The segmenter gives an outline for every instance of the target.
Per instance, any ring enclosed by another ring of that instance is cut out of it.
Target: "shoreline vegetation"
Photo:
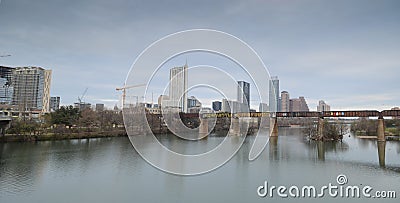
[[[376,139],[378,123],[378,121],[374,119],[360,118],[352,123],[350,127],[351,132],[356,136],[361,139]],[[400,141],[400,120],[398,119],[385,119],[384,121],[385,133],[386,140],[391,141]]]
[[[121,110],[113,110],[95,111],[89,108],[80,111],[72,106],[62,106],[59,110],[45,115],[42,120],[38,121],[32,120],[16,119],[11,121],[10,127],[3,136],[0,137],[0,142],[13,142],[36,141],[95,138],[127,136],[123,123],[123,118]],[[326,141],[341,141],[345,135],[351,132],[359,138],[366,139],[376,139],[377,131],[377,120],[361,118],[348,123],[344,123],[340,120],[333,120],[325,119],[323,122],[324,127],[323,136],[318,135],[318,120],[315,118],[305,118],[301,119],[297,118],[280,118],[278,122],[280,127],[296,126],[303,128],[302,132],[309,140]],[[400,120],[393,119],[385,121],[385,133],[387,140],[400,140]],[[157,115],[148,114],[147,119],[154,134],[169,134],[168,127],[163,123],[161,118]],[[217,120],[217,124],[212,133],[217,135],[229,130],[230,120],[226,118]],[[187,127],[195,127],[199,125],[199,118],[191,118],[188,120],[184,120],[184,123],[192,124]],[[257,131],[258,125],[252,123],[249,129],[248,135],[252,135]]]
[[[43,120],[17,119],[13,119],[10,124],[10,126],[6,131],[4,135],[0,137],[0,142],[13,142],[36,141],[54,140],[73,139],[80,139],[91,138],[108,137],[127,136],[123,123],[122,112],[111,110],[95,111],[89,108],[80,111],[72,106],[62,106],[57,111],[44,115]]]

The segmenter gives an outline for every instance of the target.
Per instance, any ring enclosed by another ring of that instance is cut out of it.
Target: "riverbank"
[[[120,129],[116,130],[109,131],[87,132],[74,132],[59,134],[52,133],[36,134],[37,135],[31,134],[7,134],[4,136],[0,137],[0,142],[20,142],[41,141],[57,140],[78,139],[98,138],[109,137],[116,137],[127,136],[125,129]]]

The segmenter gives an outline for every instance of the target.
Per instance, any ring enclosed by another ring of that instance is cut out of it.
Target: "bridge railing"
[[[382,112],[382,116],[389,116],[396,117],[400,117],[400,110],[385,110],[383,111]]]
[[[272,115],[278,117],[286,118],[295,117],[315,117],[313,118],[320,117],[381,117],[383,116],[400,117],[400,110],[386,110],[382,111],[372,110],[358,110],[354,111],[329,111],[319,112],[315,111],[301,112],[277,112],[273,114],[269,112],[249,112],[231,113],[227,112],[209,113],[197,114],[199,113],[180,114],[181,117],[190,118],[194,117],[209,118],[222,118],[226,117],[230,118],[232,117],[236,118],[249,117],[269,117]]]

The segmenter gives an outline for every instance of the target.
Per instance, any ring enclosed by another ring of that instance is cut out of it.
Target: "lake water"
[[[248,161],[248,154],[254,137],[248,136],[239,152],[228,162],[217,170],[202,175],[185,177],[165,173],[151,166],[138,155],[127,137],[36,142],[32,143],[10,143],[0,144],[0,203],[29,202],[51,203],[58,202],[115,202],[230,202],[322,202],[373,202],[377,201],[388,202],[397,202],[400,194],[400,142],[386,142],[385,151],[385,167],[380,166],[377,141],[367,140],[346,136],[342,143],[326,143],[310,142],[304,139],[299,129],[288,129],[279,130],[280,135],[277,140],[271,140],[259,158],[254,161]],[[290,187],[294,185],[298,186],[311,185],[318,187],[332,183],[337,184],[336,177],[340,174],[346,175],[349,185],[370,186],[375,190],[396,191],[397,199],[355,198],[334,198],[326,196],[322,198],[303,198],[259,197],[256,189],[267,181],[269,185]],[[221,142],[224,137],[211,137],[196,143],[196,149],[202,146],[206,149]],[[179,144],[179,139],[164,135],[158,138],[167,145],[172,142]]]

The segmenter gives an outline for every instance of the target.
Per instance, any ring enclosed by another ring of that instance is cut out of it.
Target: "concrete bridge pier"
[[[318,127],[317,132],[318,140],[323,140],[324,128],[324,119],[323,117],[319,117],[318,120]]]
[[[231,135],[241,136],[240,135],[240,125],[239,118],[233,118],[232,116],[231,121],[231,125],[229,130]]]
[[[377,135],[378,142],[382,142],[386,141],[385,136],[384,121],[383,117],[380,116],[378,119],[378,127],[377,131],[378,137]]]
[[[386,142],[378,141],[377,146],[378,144],[378,150],[379,164],[381,167],[385,167],[385,150]]]
[[[204,136],[208,135],[209,131],[208,124],[208,119],[204,118],[200,118],[199,133],[199,137],[206,137]]]
[[[270,120],[270,136],[273,137],[277,137],[278,135],[278,126],[277,117],[271,117]]]
[[[378,134],[377,138],[378,154],[379,164],[381,167],[385,167],[385,152],[386,142],[385,135],[384,120],[382,115],[379,115],[378,120],[377,134]]]

